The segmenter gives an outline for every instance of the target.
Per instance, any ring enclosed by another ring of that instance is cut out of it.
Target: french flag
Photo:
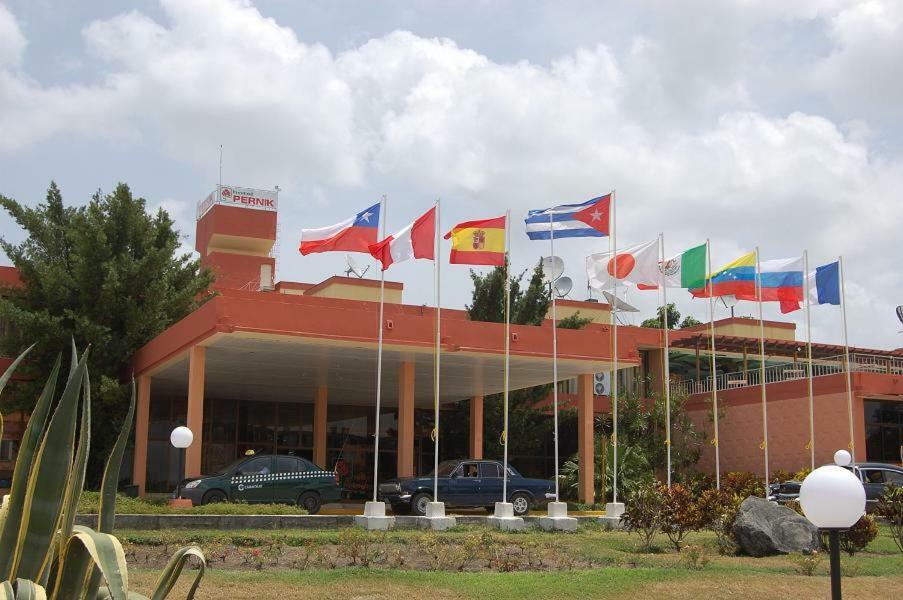
[[[334,251],[357,252],[369,253],[369,245],[376,243],[378,236],[378,227],[380,215],[380,204],[376,203],[353,217],[334,225],[320,228],[302,229],[299,250],[302,255]]]
[[[379,242],[369,246],[369,251],[372,256],[381,262],[383,271],[389,268],[392,264],[408,260],[421,258],[431,260],[435,260],[436,208],[434,207],[403,229]]]

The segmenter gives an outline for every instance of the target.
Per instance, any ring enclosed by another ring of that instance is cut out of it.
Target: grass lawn
[[[666,538],[659,538],[655,553],[638,552],[638,537],[588,526],[573,534],[549,534],[538,530],[507,534],[493,532],[489,541],[478,547],[477,541],[486,528],[460,527],[437,536],[403,529],[371,538],[375,556],[369,568],[351,565],[346,551],[350,539],[360,540],[361,531],[350,535],[334,530],[234,531],[182,531],[148,532],[117,531],[130,554],[132,589],[148,593],[166,556],[181,544],[196,543],[211,555],[227,555],[227,560],[213,558],[197,598],[246,598],[256,600],[298,598],[473,598],[481,600],[508,598],[688,598],[820,598],[829,595],[827,556],[823,557],[812,576],[801,575],[795,557],[781,556],[762,558],[717,555],[714,537],[706,532],[691,534],[687,543],[701,547],[709,562],[698,571],[689,564],[686,551],[680,555],[666,546]],[[880,598],[903,597],[903,558],[881,526],[880,536],[863,552],[842,559],[845,598]],[[194,572],[186,571],[173,598],[183,598]],[[492,552],[511,555],[513,562],[491,562]],[[466,551],[474,555],[460,571],[458,563]],[[317,548],[317,558],[301,561],[300,556],[311,557],[311,548]],[[266,558],[248,562],[253,553]],[[429,556],[445,557],[434,565]],[[398,556],[405,556],[403,564],[394,562]]]

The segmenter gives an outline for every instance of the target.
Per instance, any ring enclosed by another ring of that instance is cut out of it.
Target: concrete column
[[[398,418],[397,463],[397,477],[406,477],[414,475],[414,463],[413,459],[414,439],[414,363],[405,361],[399,365]]]
[[[483,459],[483,440],[484,430],[483,413],[484,415],[483,395],[471,397],[470,404],[470,425],[469,448],[469,458],[478,459]]]
[[[185,450],[185,477],[193,477],[201,475],[201,464],[204,400],[205,376],[205,346],[193,346],[189,351],[189,372],[187,410],[187,426],[193,433],[193,442],[190,447]]]
[[[144,497],[146,481],[149,414],[151,383],[151,377],[147,375],[138,376],[136,393],[135,440],[133,463],[133,484],[138,486],[140,496]]]
[[[317,386],[314,405],[314,421],[313,425],[314,437],[313,462],[320,467],[327,468],[326,459],[327,408],[328,388],[324,385]]]
[[[593,424],[594,417],[593,410],[593,374],[577,376],[578,434],[578,495],[581,502],[590,504],[595,502],[594,475],[594,447]]]

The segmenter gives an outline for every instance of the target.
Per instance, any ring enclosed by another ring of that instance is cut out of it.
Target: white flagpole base
[[[418,519],[418,525],[423,528],[428,528],[437,531],[443,531],[456,526],[456,518],[452,516],[446,516],[444,502],[431,502],[427,504],[426,515]]]
[[[605,515],[599,518],[600,523],[601,523],[608,528],[615,529],[623,529],[622,516],[625,511],[625,505],[619,502],[617,503],[611,502],[613,503],[607,503],[605,509]]]
[[[385,531],[393,528],[395,524],[395,516],[386,516],[385,502],[379,502],[369,501],[365,503],[364,514],[355,516],[354,521],[355,525],[368,530],[380,530]]]
[[[546,531],[576,531],[577,527],[577,519],[567,515],[567,504],[564,502],[550,502],[548,505],[548,512],[547,516],[540,517],[539,522],[540,527]]]
[[[522,531],[525,527],[525,523],[522,517],[514,516],[514,511],[513,504],[508,502],[496,502],[494,514],[486,519],[489,526],[505,531]]]

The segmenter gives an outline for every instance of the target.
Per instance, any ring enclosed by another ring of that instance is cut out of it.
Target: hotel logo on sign
[[[197,219],[202,218],[214,205],[219,204],[266,211],[277,211],[277,191],[247,188],[232,186],[220,186],[198,204]]]

